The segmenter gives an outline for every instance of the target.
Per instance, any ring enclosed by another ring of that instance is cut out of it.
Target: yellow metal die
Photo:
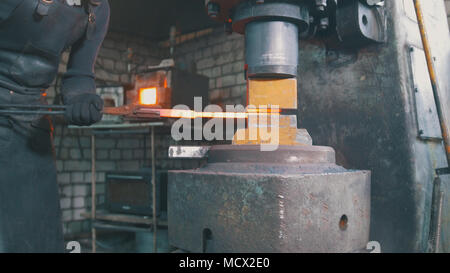
[[[249,116],[247,129],[238,130],[235,135],[233,141],[233,145],[248,145],[271,144],[276,143],[280,145],[310,145],[311,143],[309,134],[304,130],[297,129],[297,120],[295,115],[259,114],[253,117]],[[297,81],[294,77],[289,79],[252,79],[248,80],[248,104],[254,107],[260,108],[266,108],[275,107],[281,109],[297,109]],[[276,134],[273,130],[277,130]]]
[[[248,104],[258,107],[261,105],[272,105],[277,106],[281,109],[297,109],[297,80],[293,78],[289,79],[250,79],[248,82]]]

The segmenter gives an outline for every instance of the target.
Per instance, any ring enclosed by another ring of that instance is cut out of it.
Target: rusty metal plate
[[[431,83],[428,72],[425,54],[423,50],[415,47],[410,47],[410,54],[415,96],[416,111],[416,115],[418,127],[418,134],[421,139],[442,139],[442,137],[439,120],[437,112],[436,105]]]

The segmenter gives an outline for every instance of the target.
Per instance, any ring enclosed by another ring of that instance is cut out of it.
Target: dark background
[[[168,40],[170,27],[175,25],[179,33],[184,34],[207,28],[213,26],[219,25],[211,20],[205,11],[205,0],[109,0],[111,7],[111,16],[110,31],[121,32],[145,37],[155,41]]]

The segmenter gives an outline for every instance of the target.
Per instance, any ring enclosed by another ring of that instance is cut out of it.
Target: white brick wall
[[[90,141],[84,142],[80,145],[76,138],[85,139],[89,139],[87,132],[65,129],[64,135],[62,135],[62,126],[56,126],[55,135],[55,150],[57,158],[58,182],[60,186],[60,200],[65,230],[66,233],[73,233],[89,230],[89,222],[81,218],[80,214],[89,210],[91,205],[90,201],[91,162]],[[144,140],[142,135],[117,135],[113,136],[99,136],[96,141],[97,165],[97,184],[98,204],[103,203],[105,190],[105,173],[109,171],[121,170],[124,171],[136,170],[145,165],[148,165],[150,153],[150,140],[144,145]],[[168,135],[160,134],[156,134],[156,141],[157,168],[164,168],[176,169],[187,168],[196,168],[195,162],[179,160],[169,160],[167,151],[169,146],[175,144]],[[144,159],[144,146],[147,148],[147,160]],[[82,152],[81,154],[79,144],[81,147]]]
[[[227,35],[222,28],[218,28],[210,35],[195,39],[180,45],[176,50],[176,62],[181,66],[210,78],[210,102],[221,105],[232,104],[245,104],[246,98],[246,90],[244,74],[244,36],[237,34]]]

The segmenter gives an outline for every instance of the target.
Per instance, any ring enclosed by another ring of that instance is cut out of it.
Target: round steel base
[[[208,163],[232,162],[235,163],[266,163],[289,164],[320,164],[335,163],[335,153],[334,149],[330,147],[306,145],[302,146],[288,146],[280,145],[276,151],[262,151],[260,145],[218,145],[212,147],[208,156]]]

